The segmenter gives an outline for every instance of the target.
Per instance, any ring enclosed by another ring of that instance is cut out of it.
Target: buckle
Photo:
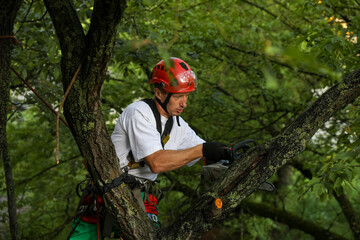
[[[155,222],[156,224],[158,222],[158,218],[155,214],[147,213],[147,214],[151,221]]]
[[[145,185],[150,182],[148,179],[141,178],[135,177],[135,178],[141,185]]]

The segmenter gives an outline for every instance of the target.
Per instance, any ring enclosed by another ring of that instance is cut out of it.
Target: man
[[[123,112],[118,120],[113,133],[112,138],[120,163],[121,168],[137,178],[141,181],[154,181],[159,173],[177,169],[185,165],[190,166],[194,164],[202,157],[206,157],[207,164],[213,163],[227,158],[225,151],[218,143],[205,143],[189,126],[180,116],[183,111],[187,106],[187,101],[190,93],[196,90],[197,84],[197,80],[195,75],[188,64],[178,58],[170,58],[168,64],[163,60],[157,63],[153,69],[151,78],[149,84],[154,88],[154,99],[152,103],[156,108],[154,113],[149,104],[144,101],[135,102],[129,105]],[[161,133],[164,133],[166,123],[174,118],[175,116],[176,121],[171,122],[170,133],[166,133],[161,138]],[[160,114],[161,132],[157,128],[157,124],[155,116],[156,111]]]
[[[169,58],[168,64],[163,60],[156,64],[153,70],[149,84],[154,87],[154,99],[148,99],[135,102],[126,107],[119,118],[111,137],[117,153],[122,171],[135,177],[135,181],[130,185],[139,204],[149,217],[153,221],[158,224],[156,203],[157,205],[157,201],[156,197],[152,195],[150,189],[151,185],[156,179],[159,173],[177,169],[185,165],[190,166],[196,163],[200,158],[204,157],[208,165],[230,157],[222,147],[218,143],[210,142],[206,142],[198,136],[180,116],[183,111],[187,106],[187,101],[190,93],[196,90],[197,84],[196,76],[187,63],[178,58]],[[89,224],[79,221],[81,227],[86,224],[86,229],[89,229]],[[79,236],[82,234],[75,229],[73,236]],[[75,237],[71,239],[81,239]]]

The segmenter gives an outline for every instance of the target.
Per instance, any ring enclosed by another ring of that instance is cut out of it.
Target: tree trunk
[[[70,0],[44,0],[45,4],[53,22],[60,44],[62,52],[62,80],[65,91],[69,85],[77,69],[81,64],[81,69],[69,93],[64,106],[64,113],[73,135],[84,158],[89,170],[97,185],[102,186],[120,176],[121,172],[117,156],[104,122],[101,111],[101,88],[105,78],[107,68],[113,49],[115,38],[116,30],[126,6],[126,0],[95,0],[93,13],[88,34],[84,35],[83,30]],[[159,229],[153,223],[149,221],[148,217],[138,205],[131,191],[126,185],[123,184],[104,195],[106,203],[127,239],[154,239]]]
[[[10,162],[10,157],[8,154],[8,148],[6,131],[8,106],[10,93],[10,84],[11,72],[10,68],[11,64],[11,54],[15,40],[13,33],[13,27],[16,16],[22,2],[21,0],[7,1],[1,0],[0,3],[1,7],[0,12],[0,24],[1,22],[0,31],[0,160],[3,159],[7,190],[8,206],[11,239],[15,240],[19,239],[17,226],[16,205],[16,198],[12,170]]]

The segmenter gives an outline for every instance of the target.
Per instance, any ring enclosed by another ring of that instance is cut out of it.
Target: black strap
[[[137,182],[136,178],[132,175],[130,175],[126,172],[124,172],[118,177],[112,180],[112,182],[110,183],[105,184],[103,187],[98,186],[98,190],[103,194],[108,192],[109,191],[113,188],[117,187],[118,186],[123,182],[127,184],[132,184]]]
[[[106,207],[106,210],[103,222],[103,226],[102,237],[109,237],[110,239],[113,228],[113,218],[109,212],[109,211]]]
[[[156,105],[155,101],[152,99],[145,99],[141,100],[143,101],[149,105],[153,112],[156,122],[157,131],[158,131],[161,136],[160,135],[160,140],[163,148],[169,138],[173,125],[173,117],[169,117],[165,125],[165,128],[162,134],[161,131],[162,130],[161,123],[161,117]],[[177,118],[177,120],[179,124],[179,120]]]
[[[168,93],[168,95],[164,102],[162,103],[160,99],[156,97],[155,98],[155,99],[164,110],[165,112],[169,114],[167,109],[167,105],[169,101],[171,96],[172,96],[172,93]],[[180,128],[180,125],[179,116],[176,116],[177,123]]]
[[[168,94],[165,100],[163,101],[165,102],[161,102],[161,100],[157,97],[155,97],[155,99],[163,109],[165,112],[169,114],[167,108],[167,104],[169,103],[170,99],[173,94],[174,93],[168,93]]]

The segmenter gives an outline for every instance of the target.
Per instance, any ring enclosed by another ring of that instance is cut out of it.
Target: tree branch
[[[82,27],[78,17],[71,0],[44,0],[45,5],[49,13],[51,18],[58,37],[63,57],[62,56],[62,61],[64,65],[66,60],[73,62],[76,60],[77,63],[73,71],[74,72],[78,65],[85,49],[85,35]]]
[[[262,11],[266,12],[268,14],[274,18],[277,18],[278,16],[265,8],[256,4],[256,3],[245,0],[242,0],[242,2],[244,2],[261,10]],[[282,23],[288,27],[296,32],[300,32],[300,29],[297,27],[295,27],[291,25],[285,21],[281,20]]]
[[[350,201],[346,195],[342,193],[338,195],[334,190],[332,194],[337,201],[342,211],[342,212],[347,220],[350,227],[351,228],[354,239],[360,239],[360,218],[356,213]],[[313,176],[310,170],[304,168],[302,164],[295,160],[293,166],[299,171],[307,178],[312,179]]]
[[[214,185],[213,192],[205,193],[188,211],[185,215],[170,228],[172,232],[167,231],[168,240],[178,236],[194,238],[210,228],[213,223],[232,211],[239,205],[241,201],[254,192],[259,185],[274,174],[277,169],[284,165],[291,159],[304,150],[306,144],[320,127],[332,116],[339,110],[355,100],[360,94],[360,70],[356,70],[344,78],[343,82],[334,86],[326,92],[318,99],[289,126],[282,131],[278,136],[249,150],[242,159],[234,162],[220,181]],[[218,198],[222,199],[223,205],[222,209],[214,209],[214,201]]]
[[[311,222],[301,218],[291,213],[277,209],[268,204],[251,202],[252,201],[242,201],[241,207],[250,213],[255,214],[259,216],[269,218],[273,220],[287,225],[291,228],[300,230],[306,233],[310,234],[316,238],[314,239],[325,240],[331,239],[334,240],[346,240],[343,236],[331,232]]]

